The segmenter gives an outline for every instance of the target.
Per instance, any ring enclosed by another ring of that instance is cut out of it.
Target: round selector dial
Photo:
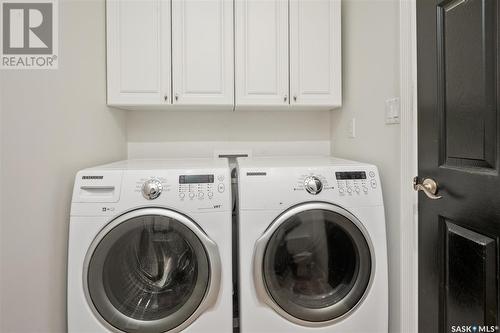
[[[314,195],[318,194],[322,191],[323,187],[321,180],[318,177],[314,176],[310,176],[304,179],[304,185],[307,192]]]
[[[155,179],[152,179],[145,182],[142,187],[142,193],[145,198],[149,200],[153,200],[159,197],[161,193],[163,188],[161,182]]]

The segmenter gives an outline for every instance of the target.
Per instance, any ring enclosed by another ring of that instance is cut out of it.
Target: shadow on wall
[[[330,111],[238,111],[234,112],[194,111],[187,112],[137,111],[129,111],[127,117],[127,126],[128,142],[155,142],[190,141],[330,141]]]

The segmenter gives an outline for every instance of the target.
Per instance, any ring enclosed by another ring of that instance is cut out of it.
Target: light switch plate
[[[400,122],[400,99],[398,98],[390,98],[392,99],[387,99],[385,103],[385,123],[388,124],[399,124]]]

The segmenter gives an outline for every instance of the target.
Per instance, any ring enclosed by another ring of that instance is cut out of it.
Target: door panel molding
[[[440,325],[442,332],[450,332],[452,326],[474,323],[479,325],[496,326],[498,314],[487,310],[496,308],[498,289],[496,270],[498,242],[496,235],[491,237],[483,232],[479,233],[456,221],[440,216],[442,246],[442,259],[444,269],[441,273],[441,283],[446,291],[441,293],[440,299],[441,303],[440,308],[442,321]],[[472,303],[476,306],[463,308],[462,303]],[[452,308],[453,312],[445,311]],[[470,301],[471,297],[475,301]]]
[[[465,1],[457,0],[447,0],[440,3],[437,8],[437,18],[438,94],[439,133],[440,137],[439,156],[439,162],[440,166],[471,170],[478,169],[496,169],[497,154],[496,137],[497,128],[496,121],[498,114],[496,90],[496,62],[497,36],[496,29],[497,23],[496,2],[492,1],[474,0]],[[466,133],[463,140],[459,140],[453,133]],[[474,80],[462,80],[465,75],[474,77]],[[474,16],[484,17],[484,21],[475,18]],[[468,104],[472,99],[475,104]],[[478,26],[477,21],[483,23]],[[447,58],[451,54],[453,58]]]

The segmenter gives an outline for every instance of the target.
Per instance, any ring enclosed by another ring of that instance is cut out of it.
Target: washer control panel
[[[146,170],[133,170],[128,172],[123,179],[121,202],[128,203],[134,205],[149,205],[166,206],[186,212],[199,212],[222,211],[231,209],[231,181],[229,170],[224,168],[210,169],[203,169]]]
[[[201,174],[197,175],[179,175],[178,196],[181,201],[188,200],[210,200],[214,197],[214,193],[223,193],[226,191],[225,178],[224,174]]]
[[[141,177],[135,183],[135,192],[141,193],[144,198],[148,200],[153,200],[165,197],[168,201],[173,199],[172,194],[175,194],[176,199],[182,202],[196,201],[196,202],[216,200],[218,195],[225,195],[228,190],[226,185],[230,179],[222,172],[220,173],[186,174],[178,174],[162,177],[157,176]]]
[[[340,172],[335,172],[335,177],[337,181],[337,186],[339,194],[342,196],[349,195],[347,196],[368,194],[371,189],[377,189],[377,181],[375,177],[375,172],[371,171],[368,172],[364,171],[342,171]]]

